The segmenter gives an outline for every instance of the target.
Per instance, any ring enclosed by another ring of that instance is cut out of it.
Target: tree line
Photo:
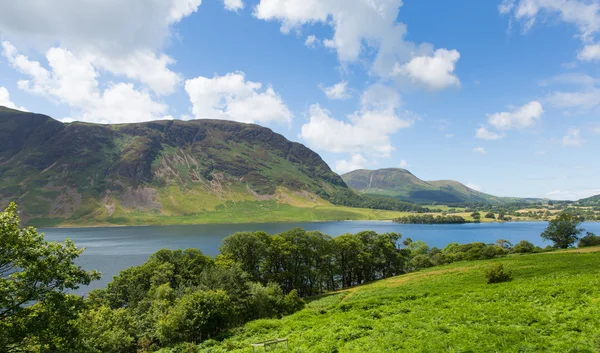
[[[448,216],[440,215],[434,216],[430,214],[425,214],[423,215],[410,215],[397,218],[393,219],[394,222],[404,224],[457,224],[472,223],[460,216],[454,215],[446,215]]]

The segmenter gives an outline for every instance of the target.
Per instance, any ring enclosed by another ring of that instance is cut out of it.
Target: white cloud
[[[600,89],[592,87],[579,91],[571,91],[569,92],[559,91],[552,93],[546,98],[553,106],[561,108],[576,108],[586,110],[592,109],[596,107],[600,104]]]
[[[67,119],[101,123],[121,123],[146,121],[159,119],[165,116],[168,107],[162,103],[154,101],[148,93],[136,90],[133,84],[127,83],[113,83],[103,90],[99,87],[98,74],[94,67],[88,60],[76,57],[72,52],[61,48],[52,48],[47,51],[46,56],[50,70],[46,69],[39,62],[29,60],[26,56],[19,54],[14,46],[7,42],[2,42],[3,53],[12,67],[30,78],[18,81],[18,87],[23,90],[49,98],[57,102],[67,104],[75,114]]]
[[[257,18],[268,21],[279,21],[281,25],[281,30],[284,34],[288,33],[293,29],[300,29],[305,25],[322,24],[333,27],[333,37],[322,41],[324,46],[335,50],[341,63],[356,62],[364,52],[369,55],[375,51],[371,72],[381,77],[388,78],[394,75],[394,68],[402,65],[417,57],[430,57],[434,55],[434,49],[431,44],[425,43],[419,45],[404,39],[407,32],[405,24],[397,22],[402,0],[267,0],[261,0],[254,10],[254,14]],[[416,78],[430,80],[434,80],[420,71]],[[451,73],[443,77],[447,81]],[[435,79],[435,84],[439,85],[439,79]]]
[[[596,61],[600,60],[600,45],[598,44],[592,44],[590,45],[586,45],[578,54],[578,59],[582,61]]]
[[[3,106],[12,109],[23,111],[27,111],[27,109],[23,107],[19,107],[10,100],[10,96],[8,90],[4,87],[0,86],[0,106]]]
[[[236,12],[239,10],[244,8],[244,4],[242,0],[224,0],[224,5],[227,10]]]
[[[475,147],[473,150],[474,153],[485,154],[487,154],[487,152],[484,147]]]
[[[475,137],[480,139],[489,140],[496,140],[500,139],[504,137],[504,134],[502,134],[495,132],[491,131],[484,127],[480,127],[480,128],[476,130],[476,134]]]
[[[342,81],[338,83],[328,87],[321,87],[321,88],[328,98],[334,100],[338,100],[347,99],[351,97],[350,93],[348,91],[348,81]]]
[[[479,192],[482,192],[483,190],[482,186],[476,184],[468,183],[465,185],[469,188]]]
[[[541,118],[544,112],[541,102],[536,101],[532,101],[510,112],[501,112],[492,114],[488,116],[488,123],[499,130],[508,130],[514,128],[526,128],[535,125]]]
[[[576,26],[582,39],[586,42],[594,38],[592,37],[600,31],[600,5],[596,1],[564,0],[521,0],[516,2],[508,0],[503,2],[503,6],[499,7],[500,13],[509,15],[516,20],[524,22],[526,30],[530,29],[543,14],[552,15],[557,15],[562,21]]]
[[[314,48],[319,42],[319,41],[315,35],[310,35],[306,38],[305,42],[305,46],[309,47],[310,48]]]
[[[290,124],[293,116],[279,95],[270,86],[263,90],[263,84],[246,80],[243,71],[234,73],[229,73],[224,76],[216,76],[212,78],[199,77],[185,81],[185,89],[189,96],[192,106],[192,112],[197,119],[221,119],[252,123],[266,123],[273,122]]]
[[[437,90],[446,88],[452,86],[460,86],[460,82],[458,78],[454,73],[455,66],[460,57],[459,52],[455,50],[437,49],[433,56],[418,56],[413,58],[407,63],[403,65],[397,65],[394,70],[394,74],[407,76],[414,82],[421,84],[430,89]]]
[[[156,93],[162,95],[167,95],[172,93],[182,80],[180,75],[168,69],[168,66],[176,62],[172,58],[164,54],[157,55],[156,53],[146,50],[141,50],[124,57],[109,57],[101,55],[89,54],[87,58],[96,68],[105,70],[117,75],[122,75],[145,84]]]
[[[410,166],[406,160],[401,160],[399,167],[405,169],[409,167]]]
[[[86,59],[98,69],[137,80],[158,94],[170,94],[181,81],[180,76],[167,68],[175,61],[160,50],[165,40],[172,35],[171,26],[198,10],[201,0],[151,0],[147,1],[129,0],[86,1],[72,0],[51,1],[47,0],[37,0],[33,6],[30,2],[0,2],[0,32],[3,36],[22,47],[31,47],[45,53],[49,47],[57,47],[72,52],[75,56]]]
[[[561,21],[575,26],[579,33],[578,35],[584,43],[589,43],[594,41],[596,36],[600,31],[600,2],[593,0],[506,0],[499,6],[499,13],[510,16],[511,19],[523,23],[523,28],[525,32],[529,31],[538,21],[542,21],[553,16],[557,16]],[[583,50],[579,53],[578,58],[585,61],[596,60],[600,57],[599,49],[597,45],[586,45]]]
[[[562,190],[555,190],[547,193],[546,196],[549,198],[556,200],[572,200],[574,201],[586,198],[600,194],[600,189],[590,189],[586,190],[568,190],[570,191]]]
[[[345,173],[359,169],[364,169],[364,166],[367,161],[362,155],[358,154],[353,154],[350,160],[340,160],[336,162],[335,170],[341,174]]]
[[[300,136],[316,149],[338,153],[346,152],[355,153],[368,153],[387,157],[394,149],[390,140],[390,136],[400,130],[412,126],[414,118],[410,117],[401,117],[402,112],[399,112],[401,102],[398,93],[389,87],[377,84],[368,88],[363,94],[361,100],[361,109],[348,117],[347,121],[334,119],[329,111],[316,104],[311,106],[309,111],[310,121],[302,126]]]
[[[577,128],[568,128],[567,133],[563,138],[562,142],[564,146],[567,146],[578,147],[582,146],[585,141],[581,138],[580,130]]]

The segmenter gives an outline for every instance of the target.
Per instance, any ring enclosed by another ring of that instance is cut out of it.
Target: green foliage
[[[488,212],[487,214],[486,212],[485,218],[490,219],[494,219],[496,218],[493,212]]]
[[[16,204],[11,203],[5,211],[0,213],[0,351],[11,351],[37,345],[51,350],[69,346],[73,330],[69,323],[81,308],[79,299],[64,293],[69,290],[76,289],[81,285],[85,285],[100,277],[99,273],[86,271],[74,263],[83,250],[77,248],[69,239],[64,243],[48,242],[32,227],[21,228]]]
[[[501,263],[494,263],[485,269],[484,274],[487,284],[500,283],[510,281],[512,278],[512,272],[509,270],[504,268],[504,265]]]
[[[403,224],[459,224],[470,223],[466,220],[463,217],[454,215],[444,216],[435,216],[428,214],[423,215],[411,215],[397,218],[392,221]]]
[[[584,231],[579,226],[582,222],[580,218],[567,213],[562,213],[557,217],[550,221],[548,226],[545,231],[541,235],[542,238],[553,241],[556,248],[567,248],[573,245],[578,239],[580,233]]]
[[[579,240],[578,247],[581,247],[600,246],[600,236],[596,236],[594,233],[588,232],[587,232],[586,236],[583,237]]]
[[[422,255],[417,255],[411,259],[411,265],[414,269],[418,270],[426,268],[433,267],[434,265],[433,261],[431,259],[428,255],[420,254]]]
[[[157,326],[157,335],[160,342],[164,345],[170,345],[183,342],[198,343],[205,339],[213,337],[231,326],[234,313],[229,296],[223,291],[193,291],[178,299],[168,311],[167,315],[163,318],[159,319]]]
[[[533,253],[535,250],[535,245],[530,242],[523,240],[522,240],[513,247],[513,252],[518,253]]]

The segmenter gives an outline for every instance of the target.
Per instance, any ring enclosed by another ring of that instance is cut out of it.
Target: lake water
[[[505,239],[515,243],[521,240],[527,240],[537,245],[544,246],[549,244],[542,241],[540,235],[547,225],[546,222],[491,223],[448,225],[407,225],[381,221],[346,221],[340,222],[290,223],[260,224],[235,224],[137,227],[94,228],[60,229],[56,228],[40,229],[46,236],[47,240],[62,241],[69,237],[78,246],[86,249],[78,261],[84,268],[99,270],[103,275],[101,280],[93,282],[90,286],[81,289],[76,293],[85,294],[92,289],[105,287],[121,270],[144,263],[152,253],[164,248],[177,249],[198,248],[206,255],[217,256],[222,239],[231,234],[242,231],[264,231],[271,234],[279,233],[295,227],[301,227],[307,230],[317,230],[332,236],[369,230],[380,233],[391,232],[399,232],[406,238],[425,241],[429,246],[442,248],[450,242],[466,243],[475,242],[493,243],[498,239]],[[582,226],[588,231],[600,234],[600,223],[586,223]]]

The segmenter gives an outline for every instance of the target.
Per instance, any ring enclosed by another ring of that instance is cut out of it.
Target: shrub
[[[288,315],[300,310],[304,308],[305,304],[303,300],[303,299],[300,298],[296,289],[295,289],[290,292],[284,297],[284,313]]]
[[[485,218],[490,219],[495,219],[495,217],[494,213],[490,212],[488,212],[485,216]]]
[[[600,246],[600,236],[596,236],[594,233],[588,232],[587,232],[586,236],[582,237],[579,242],[578,247]]]
[[[512,278],[510,270],[504,268],[503,264],[497,263],[492,265],[485,270],[485,277],[487,284],[499,283],[504,282],[510,281]]]
[[[417,255],[411,260],[411,264],[413,268],[417,269],[421,269],[431,267],[434,265],[429,256],[425,255]]]
[[[513,248],[513,252],[516,253],[533,253],[535,249],[535,246],[530,242],[523,240],[516,244]]]

